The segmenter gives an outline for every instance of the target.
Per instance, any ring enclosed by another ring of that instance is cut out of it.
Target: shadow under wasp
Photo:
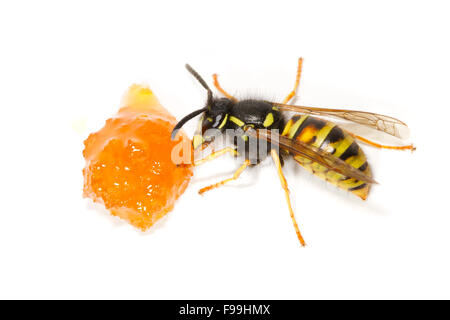
[[[300,244],[304,246],[305,242],[301,234],[292,209],[288,186],[282,170],[283,157],[292,156],[295,161],[311,173],[342,189],[349,191],[363,200],[367,198],[371,185],[377,182],[372,177],[371,169],[364,153],[356,141],[360,141],[366,144],[379,148],[402,150],[415,150],[414,145],[398,146],[390,146],[377,143],[347,130],[326,118],[336,118],[383,132],[400,139],[406,139],[409,131],[405,123],[389,116],[362,111],[309,107],[288,104],[295,96],[299,86],[303,60],[299,58],[296,79],[293,90],[288,94],[282,103],[251,99],[239,101],[220,87],[216,73],[213,76],[214,86],[224,97],[215,97],[205,81],[190,65],[186,65],[187,70],[194,76],[207,91],[207,99],[205,107],[190,113],[177,123],[172,132],[172,140],[176,137],[178,130],[188,121],[198,115],[202,114],[192,142],[194,150],[203,149],[214,140],[215,136],[206,134],[209,129],[215,129],[224,135],[229,130],[235,130],[242,141],[233,140],[232,145],[213,152],[204,158],[194,161],[194,167],[228,153],[234,156],[243,155],[243,163],[236,171],[232,177],[198,190],[200,194],[223,185],[238,178],[246,168],[258,163],[270,154],[276,167],[281,185],[284,191],[290,214]],[[265,154],[249,148],[253,141],[268,143],[269,147]],[[288,118],[285,112],[293,112],[297,114]]]

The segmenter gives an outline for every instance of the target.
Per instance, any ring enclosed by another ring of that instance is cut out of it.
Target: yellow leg
[[[233,100],[235,102],[239,101],[238,100],[224,90],[220,85],[218,81],[218,76],[217,74],[213,74],[213,79],[214,85],[218,91],[222,93],[223,95],[229,99]]]
[[[198,166],[205,163],[213,160],[227,153],[229,153],[235,156],[237,155],[237,151],[233,148],[231,147],[227,147],[214,152],[213,152],[207,156],[194,162],[194,166]]]
[[[226,179],[220,182],[203,188],[199,190],[199,194],[203,194],[204,192],[209,191],[215,188],[217,188],[224,185],[225,183],[238,179],[241,174],[250,164],[250,160],[245,160],[245,161],[242,165],[234,174],[232,178]]]
[[[288,95],[284,100],[283,103],[286,104],[294,97],[298,89],[300,82],[301,74],[302,70],[303,58],[299,58],[298,63],[298,65],[296,79],[294,88]]]
[[[289,210],[292,221],[298,238],[302,246],[305,246],[306,244],[301,234],[297,223],[294,214],[291,204],[287,182],[282,171],[281,163],[280,160],[279,156],[276,150],[272,149],[271,151],[271,155],[275,164],[277,168],[278,175],[283,189],[284,189],[285,195]]]
[[[402,146],[390,146],[379,144],[375,142],[369,140],[365,138],[352,133],[349,133],[350,135],[359,140],[374,147],[385,149],[402,150],[409,150],[413,151],[417,149],[411,144],[412,145]]]

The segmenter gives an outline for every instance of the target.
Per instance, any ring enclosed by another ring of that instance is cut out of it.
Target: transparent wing
[[[320,116],[334,117],[342,119],[366,126],[386,133],[401,139],[407,139],[409,136],[409,129],[405,123],[392,117],[369,112],[352,110],[336,109],[320,108],[300,106],[269,102],[273,105],[277,107],[282,111],[289,111]]]
[[[285,149],[292,154],[301,156],[324,166],[330,170],[337,172],[345,176],[369,183],[378,183],[373,179],[344,161],[320,149],[297,140],[293,140],[287,137],[279,135],[273,131],[267,130],[258,130],[250,129],[246,132],[252,137],[265,140],[273,144],[277,144],[280,148]]]

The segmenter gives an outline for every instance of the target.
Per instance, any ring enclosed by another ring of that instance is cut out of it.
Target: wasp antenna
[[[204,80],[198,73],[198,72],[193,69],[189,64],[186,64],[185,66],[188,71],[194,76],[207,91],[208,95],[208,99],[207,103],[208,105],[211,103],[212,99],[212,91]]]
[[[207,111],[207,107],[200,109],[193,112],[187,115],[179,121],[173,129],[171,135],[171,140],[174,140],[178,132],[185,123],[193,118],[198,115],[206,111]]]

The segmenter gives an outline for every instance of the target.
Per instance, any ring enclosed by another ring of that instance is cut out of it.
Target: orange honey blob
[[[124,219],[134,226],[144,231],[150,227],[159,219],[172,209],[176,200],[185,190],[192,175],[191,165],[177,165],[173,155],[173,149],[183,141],[185,150],[189,150],[191,143],[184,133],[180,132],[175,142],[170,139],[171,132],[177,121],[160,103],[148,87],[133,85],[124,97],[121,108],[116,116],[107,120],[105,126],[97,132],[92,134],[84,141],[85,147],[83,154],[86,160],[86,166],[83,170],[84,180],[84,196],[104,205],[114,215]]]

